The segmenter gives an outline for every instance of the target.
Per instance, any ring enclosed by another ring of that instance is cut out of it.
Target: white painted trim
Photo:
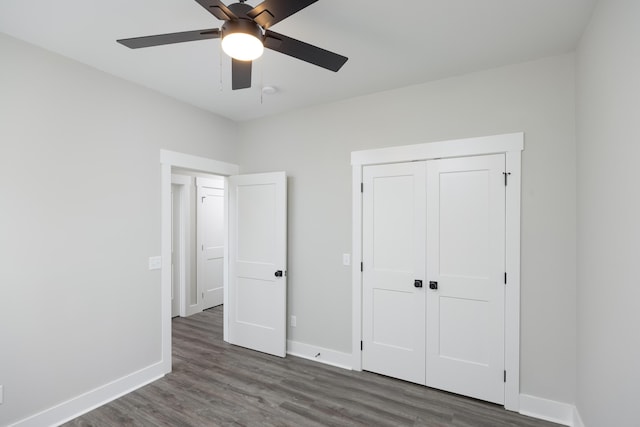
[[[349,370],[351,370],[351,366],[352,354],[340,352],[334,350],[294,341],[287,340],[287,354],[329,365]]]
[[[35,427],[56,425],[60,425],[137,389],[154,381],[164,376],[164,368],[162,362],[158,362],[143,369],[111,382],[52,407],[14,423],[9,426],[14,427]]]
[[[577,408],[578,407],[574,407],[573,410],[573,427],[585,427],[585,424],[584,424]]]
[[[576,425],[574,419],[575,406],[569,404],[550,400],[530,395],[522,394],[520,397],[520,408],[519,413],[523,415],[572,427]]]
[[[239,166],[211,159],[165,150],[160,150],[161,174],[161,253],[163,267],[161,271],[161,323],[162,327],[161,336],[162,359],[163,373],[171,373],[171,269],[164,266],[170,266],[171,248],[171,174],[172,167],[177,167],[222,176],[234,175],[239,173]],[[225,273],[224,292],[227,293],[227,282]],[[226,309],[224,323],[227,324]],[[224,265],[225,271],[228,267]]]
[[[353,370],[362,371],[361,347],[362,337],[362,280],[361,263],[363,258],[362,253],[362,201],[361,184],[363,179],[362,174],[362,165],[357,165],[352,167],[352,272],[352,358],[351,365]]]
[[[174,174],[171,175],[172,183],[173,184],[184,186],[184,185],[189,186],[193,183],[192,182],[193,177],[186,175]]]
[[[171,225],[172,219],[171,186],[171,164],[166,163],[161,165],[161,253],[162,261],[160,290],[161,294],[161,362],[163,366],[163,373],[167,373],[171,372],[172,363],[171,357],[171,268],[166,268],[170,265],[172,246]]]
[[[185,318],[188,314],[188,308],[187,287],[190,283],[191,270],[190,266],[191,252],[191,239],[189,227],[191,208],[191,197],[190,195],[193,178],[185,175],[172,174],[172,185],[177,185],[181,187],[180,194],[180,213],[181,217],[180,226],[180,252],[179,257],[180,269],[180,316]]]
[[[505,369],[507,373],[507,380],[505,384],[505,401],[504,405],[507,410],[518,411],[520,407],[519,397],[520,393],[520,266],[521,232],[521,149],[505,152],[505,169],[508,174],[508,184],[506,188],[505,245],[505,270],[507,274],[507,284],[505,290]],[[524,136],[520,133],[522,142]]]
[[[224,285],[223,300],[223,339],[225,342],[229,342],[229,330],[228,291],[229,270],[228,266],[229,254],[229,187],[228,178],[224,177],[224,220],[224,230],[226,230],[224,237],[224,247],[223,251],[224,255],[225,263],[223,270],[223,281]]]
[[[239,173],[239,168],[237,165],[208,158],[202,157],[166,150],[160,149],[160,160],[161,164],[168,164],[174,167],[189,169],[194,171],[208,173],[225,176],[234,175]]]
[[[352,174],[352,250],[353,256],[352,279],[352,370],[362,370],[360,344],[362,337],[361,311],[362,307],[362,275],[359,264],[362,260],[362,197],[360,189],[362,181],[362,167],[366,165],[394,163],[441,158],[463,157],[504,153],[507,171],[511,173],[506,195],[506,250],[508,254],[505,260],[508,276],[505,299],[505,368],[507,372],[507,380],[505,386],[505,408],[517,412],[520,408],[519,380],[520,372],[520,244],[521,152],[524,148],[524,133],[510,134],[446,141],[351,152]]]
[[[224,189],[225,182],[223,177],[216,178],[212,178],[196,177],[196,187],[202,187],[220,189]]]
[[[511,151],[522,151],[524,147],[524,133],[513,133],[500,135],[462,139],[392,147],[351,152],[351,165],[366,165],[403,162],[417,160],[424,160],[440,158],[463,157],[503,153]]]

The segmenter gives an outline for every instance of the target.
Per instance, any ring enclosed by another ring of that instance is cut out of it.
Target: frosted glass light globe
[[[257,38],[255,36],[244,33],[236,32],[238,33],[227,34],[222,40],[221,45],[225,53],[235,59],[245,61],[251,61],[257,59],[263,54],[264,48],[263,43]]]

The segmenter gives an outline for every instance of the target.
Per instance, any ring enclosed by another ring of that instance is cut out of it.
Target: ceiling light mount
[[[222,40],[222,49],[230,56],[235,59],[243,61],[251,61],[257,59],[262,55],[264,50],[263,39],[263,32],[259,25],[248,19],[238,19],[236,20],[226,21],[221,28]]]

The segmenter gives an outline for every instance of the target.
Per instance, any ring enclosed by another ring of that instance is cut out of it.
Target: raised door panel
[[[282,172],[265,174],[234,176],[229,179],[229,269],[229,342],[260,351],[284,357],[286,352],[286,175]]]
[[[437,283],[437,288],[427,290],[427,334],[426,385],[496,403],[504,403],[504,264],[505,220],[504,155],[493,155],[467,158],[437,160],[429,162],[427,168],[427,251],[428,281]]]
[[[425,383],[425,300],[424,289],[415,286],[415,280],[424,280],[425,250],[424,246],[425,226],[425,164],[421,162],[401,164],[364,167],[363,222],[363,369],[421,384]]]
[[[224,181],[220,179],[209,179],[197,178],[198,194],[198,201],[197,220],[199,250],[198,269],[197,273],[199,297],[202,310],[222,304],[223,300],[224,285],[223,280],[225,227],[224,222]]]

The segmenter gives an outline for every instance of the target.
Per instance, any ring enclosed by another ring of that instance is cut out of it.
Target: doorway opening
[[[226,227],[224,221],[224,198],[225,178],[217,175],[205,174],[181,168],[172,168],[172,182],[171,186],[172,204],[172,255],[171,259],[172,279],[172,317],[187,317],[199,312],[222,304],[224,289],[224,254]]]
[[[177,171],[189,171],[195,174],[215,175],[221,177],[225,177],[239,174],[239,169],[238,165],[201,157],[165,150],[160,150],[161,174],[161,254],[164,266],[169,266],[172,258],[172,234],[173,225],[172,174]],[[163,268],[161,272],[161,323],[162,367],[165,374],[171,372],[172,367],[171,352],[172,285],[172,268]],[[227,233],[224,233],[224,241],[223,258],[227,260],[228,252]],[[227,272],[223,261],[223,288],[227,282]],[[227,340],[228,326],[225,321],[223,335]],[[188,271],[187,265],[183,265],[182,272]],[[225,217],[223,228],[227,230],[227,222]],[[223,190],[223,200],[226,200],[226,190]],[[181,294],[185,302],[187,297]]]
[[[222,293],[223,317],[223,338],[226,342],[282,357],[286,356],[286,211],[287,207],[286,172],[279,172],[239,175],[237,165],[161,149],[161,254],[164,267],[161,271],[161,333],[162,353],[161,368],[165,374],[171,372],[171,347],[172,271],[170,267],[172,247],[172,189],[172,173],[181,170],[208,175],[196,177],[198,204],[210,213],[216,211],[223,219],[223,225],[211,226],[209,231],[219,231],[216,237],[208,239],[206,229],[198,243],[202,254],[200,261],[211,265],[201,265],[200,272],[222,270],[222,288],[212,289],[210,299],[214,303]],[[196,300],[205,301],[207,296],[205,289],[198,289]],[[220,177],[224,177],[224,187],[220,193]],[[190,270],[183,265],[183,271]],[[215,179],[209,175],[217,175]]]

